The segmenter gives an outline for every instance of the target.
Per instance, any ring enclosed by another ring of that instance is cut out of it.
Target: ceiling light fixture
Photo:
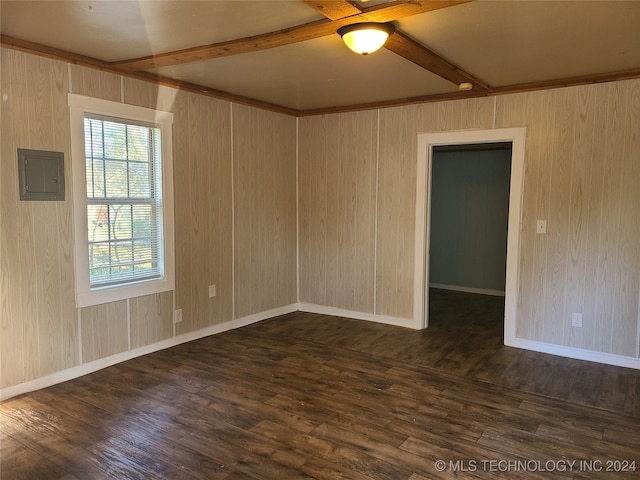
[[[356,53],[364,55],[374,52],[382,47],[390,35],[395,32],[395,26],[391,23],[381,23],[365,22],[341,27],[337,31],[347,46]]]

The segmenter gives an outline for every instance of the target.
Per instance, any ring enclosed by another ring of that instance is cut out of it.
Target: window
[[[133,106],[70,94],[74,201],[76,244],[76,294],[78,306],[86,306],[174,289],[173,270],[173,224],[171,158],[171,128],[172,114]]]
[[[154,125],[134,124],[116,119],[102,118],[92,115],[84,115],[84,134],[86,169],[88,237],[89,283],[92,289],[134,281],[159,278],[161,265],[162,227],[160,175],[161,160],[160,149],[160,129]]]

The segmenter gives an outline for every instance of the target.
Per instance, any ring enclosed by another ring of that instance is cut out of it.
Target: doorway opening
[[[474,356],[482,355],[483,349],[489,355],[502,344],[503,331],[507,236],[512,142],[494,142],[492,143],[433,146],[432,152],[429,254],[428,315],[430,331],[450,338],[455,337],[465,351],[474,352]]]
[[[524,156],[525,128],[508,128],[506,129],[476,130],[432,133],[419,135],[418,142],[418,166],[416,204],[416,229],[414,283],[414,327],[420,329],[428,327],[429,323],[428,312],[431,261],[430,257],[431,243],[431,213],[434,154],[439,149],[460,150],[464,149],[496,147],[507,144],[511,146],[511,153],[509,179],[507,238],[506,245],[506,261],[504,265],[504,343],[509,346],[516,338],[516,324],[518,280],[519,235],[521,228],[522,187],[524,164]]]
[[[446,145],[433,147],[430,225],[430,249],[429,288],[498,296],[504,297],[506,269],[506,248],[509,202],[509,192],[512,146],[509,141],[483,144]]]

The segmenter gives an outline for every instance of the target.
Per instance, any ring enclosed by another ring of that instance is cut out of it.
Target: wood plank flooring
[[[479,296],[447,298],[450,292],[433,292],[431,327],[423,332],[353,320],[302,313],[294,313],[141,357],[56,386],[8,400],[0,404],[0,479],[279,479],[393,479],[419,480],[435,478],[640,478],[640,422],[637,372],[502,348],[500,321],[500,300]],[[444,472],[436,461],[444,460]]]

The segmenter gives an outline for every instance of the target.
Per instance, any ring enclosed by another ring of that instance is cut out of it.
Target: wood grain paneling
[[[189,136],[187,135],[189,114],[188,101],[189,93],[179,92],[176,98],[174,109],[173,143],[174,153],[174,209],[176,214],[174,219],[175,233],[176,263],[175,282],[176,286],[175,295],[175,308],[182,310],[184,326],[176,325],[176,331],[180,328],[191,329],[187,326],[192,320],[193,316],[191,312],[191,280],[192,260],[190,228],[190,192],[191,188],[189,174],[190,150]]]
[[[20,247],[22,242],[21,227],[21,213],[18,209],[18,174],[15,153],[18,131],[25,128],[28,120],[21,114],[24,97],[24,87],[19,80],[24,70],[24,55],[1,49],[0,87],[2,96],[0,100],[1,137],[0,146],[0,272],[1,303],[0,308],[0,362],[0,385],[4,387],[25,381],[25,350],[24,325],[22,320],[25,316],[22,301],[23,270],[20,264]]]
[[[402,318],[413,318],[413,282],[415,227],[416,180],[417,170],[417,132],[435,130],[437,125],[437,105],[422,105],[400,108],[385,109],[380,112],[380,139],[378,204],[376,306],[377,313]]]
[[[539,92],[541,95],[525,94],[514,96],[506,106],[498,102],[498,122],[502,115],[510,120],[509,125],[527,126],[527,133],[523,209],[521,227],[521,251],[536,251],[538,256],[550,258],[551,269],[547,269],[543,263],[531,261],[531,257],[520,255],[520,276],[519,305],[523,304],[524,296],[541,300],[527,303],[528,312],[522,311],[525,316],[542,318],[549,313],[564,309],[564,283],[566,276],[565,261],[568,226],[567,214],[569,206],[569,193],[566,187],[571,158],[570,152],[571,144],[567,139],[573,138],[573,124],[570,120],[574,96],[567,96],[567,90],[559,91]],[[561,337],[561,325],[519,322],[517,333],[518,337],[550,340]],[[535,219],[545,219],[549,221],[548,235],[535,235]],[[554,284],[553,293],[548,299],[544,299],[544,290],[547,283]],[[554,170],[550,171],[541,167],[549,163],[551,157],[554,161]],[[549,212],[550,194],[554,197],[555,209]]]
[[[640,182],[639,151],[638,145],[640,81],[628,81],[498,97],[496,126],[528,126],[524,192],[518,318],[518,337],[622,355],[635,356],[638,336],[638,290],[640,282],[640,194],[635,186]],[[548,235],[535,235],[535,219],[548,219]],[[576,329],[570,325],[571,312],[583,313],[583,329]]]
[[[589,190],[592,162],[600,163],[601,159],[595,159],[593,153],[594,135],[595,124],[598,111],[594,107],[597,90],[587,86],[575,88],[574,142],[571,169],[571,179],[569,191],[569,207],[570,215],[568,245],[569,262],[567,275],[564,319],[571,318],[571,312],[583,312],[585,307],[587,275],[591,276],[594,272],[589,267],[594,265],[593,259],[586,256],[590,252],[588,247],[593,241],[597,241],[596,231],[589,228],[595,216],[593,210],[596,205],[590,197],[597,194],[596,190]],[[565,342],[572,346],[587,344],[585,338],[593,338],[595,324],[592,319],[585,328],[579,329],[572,327],[570,322],[563,322]]]
[[[183,322],[175,326],[178,334],[196,330],[232,320],[232,292],[231,149],[230,105],[225,102],[189,93],[179,92],[175,98],[174,109],[174,184],[176,243],[176,309],[183,309]],[[208,290],[209,285],[216,285],[216,298],[209,298]]]
[[[208,272],[199,266],[205,263],[208,255],[208,227],[209,219],[206,213],[208,208],[202,194],[209,189],[207,161],[208,153],[205,146],[207,134],[199,135],[190,129],[189,140],[190,145],[189,172],[189,194],[190,230],[191,239],[190,246],[196,268],[191,270],[191,287],[192,301],[191,306],[193,317],[190,321],[194,324],[204,326],[208,324]],[[198,95],[189,95],[189,107],[190,117],[187,125],[200,129],[204,124],[204,108]],[[185,214],[184,210],[179,210],[180,214]],[[187,324],[180,326],[185,329]]]
[[[299,190],[299,291],[300,301],[321,304],[326,302],[327,282],[327,226],[329,212],[328,181],[329,175],[327,161],[328,132],[329,123],[326,117],[312,117],[299,120],[299,176],[298,180]]]
[[[113,302],[80,309],[82,340],[82,358],[84,363],[96,360],[127,351],[129,347],[128,328],[128,300]]]
[[[376,313],[399,318],[413,318],[413,297],[414,241],[417,138],[419,133],[472,128],[491,128],[493,119],[493,99],[486,98],[433,104],[426,104],[380,110],[380,155],[379,168],[376,300]]]
[[[233,274],[232,195],[231,180],[232,176],[231,141],[230,104],[212,98],[200,97],[204,105],[203,114],[203,121],[207,127],[207,132],[203,134],[205,152],[216,152],[212,159],[207,162],[208,170],[206,180],[206,189],[208,196],[206,206],[208,241],[206,245],[207,285],[216,285],[216,297],[209,299],[207,289],[208,315],[208,325],[221,323],[233,319]]]
[[[122,77],[114,74],[97,70],[87,68],[76,65],[70,65],[70,89],[71,93],[118,102],[122,101],[122,89],[121,87]]]
[[[173,291],[170,291],[141,297],[133,298],[129,300],[130,329],[130,340],[132,349],[152,344],[173,337]]]
[[[130,345],[132,349],[144,346],[173,337],[173,325],[174,295],[173,291],[156,294],[131,299],[129,304],[130,318]],[[122,78],[122,99],[124,103],[130,104],[163,111],[173,112],[177,90],[130,78]],[[176,135],[174,135],[174,143],[176,140]]]
[[[39,353],[39,364],[37,370],[39,375],[52,373],[60,368],[59,354],[62,337],[60,310],[60,291],[59,274],[56,202],[33,202],[34,235],[33,240],[34,252],[37,258],[35,269],[36,290],[33,292],[36,300],[37,324],[37,341]],[[26,69],[31,78],[31,93],[28,98],[27,109],[39,121],[30,123],[30,148],[48,149],[53,141],[53,115],[51,101],[53,97],[51,74],[52,62],[41,57],[27,57]]]
[[[300,118],[299,151],[300,233],[300,301],[370,313],[374,313],[374,286],[377,143],[378,120],[376,111]]]
[[[132,301],[131,332],[127,330],[125,302],[109,304],[81,311],[82,339],[78,338],[78,316],[74,299],[75,277],[73,264],[72,189],[67,92],[176,112],[174,127],[176,204],[177,289],[178,307],[185,309],[184,322],[178,326],[178,334],[232,319],[231,166],[230,104],[193,94],[182,94],[172,89],[2,48],[2,132],[0,173],[2,180],[0,199],[2,230],[0,267],[2,287],[1,348],[1,387],[11,386],[78,365],[80,361],[80,343],[84,363],[127,350],[130,335],[133,348],[168,338],[173,334],[172,319],[173,301],[171,292]],[[16,150],[20,146],[65,152],[66,202],[22,202],[18,200]],[[216,283],[216,297],[209,300],[207,286]],[[294,129],[290,141],[296,141]]]
[[[638,182],[639,157],[638,80],[627,81],[488,98],[391,108],[380,111],[376,256],[376,314],[410,319],[412,304],[416,137],[418,133],[473,128],[510,127],[526,126],[528,130],[521,239],[518,337],[604,352],[635,356],[638,333],[638,293],[640,278],[639,190],[630,186]],[[331,299],[327,292],[338,280],[331,268],[345,263],[326,240],[346,233],[331,230],[333,220],[345,206],[333,207],[347,188],[331,178],[345,174],[325,137],[347,150],[356,137],[352,132],[342,136],[335,131],[346,132],[340,115],[301,118],[300,141],[300,259],[301,301],[347,308],[344,303]],[[341,277],[340,291],[366,287],[351,278]],[[570,312],[584,313],[583,329],[570,327]],[[535,220],[546,219],[549,223],[548,235],[535,235]],[[355,261],[358,269],[368,269],[367,263]],[[363,215],[376,215],[372,205]]]
[[[300,301],[401,318],[411,319],[417,133],[474,128],[527,126],[527,140],[519,271],[518,337],[635,357],[639,340],[640,242],[640,79],[552,90],[303,118],[299,119],[299,246],[296,242],[296,119],[144,82],[3,48],[1,52],[0,143],[0,387],[12,386],[78,365],[81,351],[84,362],[127,350],[130,336],[134,348],[167,338],[171,292],[130,302],[132,332],[127,330],[126,301],[81,310],[82,339],[79,335],[74,293],[71,166],[66,93],[71,92],[174,112],[174,168],[176,244],[176,308],[183,308],[183,322],[175,327],[181,334],[231,320],[240,317],[296,302],[296,273],[300,276]],[[18,201],[16,148],[36,148],[64,152],[67,196],[65,202],[22,202]],[[583,312],[583,329],[570,328],[570,312]],[[548,235],[535,235],[535,219],[548,219]],[[207,298],[210,284],[216,284],[216,298]],[[296,245],[301,253],[296,272]]]
[[[597,349],[600,338],[610,345],[614,326],[610,320],[613,309],[614,297],[604,293],[614,285],[613,274],[615,267],[611,261],[611,256],[615,249],[614,244],[610,243],[614,225],[608,218],[611,214],[611,209],[616,207],[611,203],[611,174],[617,170],[614,162],[609,161],[608,156],[619,157],[611,148],[618,149],[618,144],[611,145],[604,141],[602,135],[609,128],[614,128],[610,133],[618,132],[619,126],[616,119],[611,119],[599,112],[594,112],[595,120],[592,136],[590,161],[591,165],[591,174],[587,186],[589,205],[589,211],[586,218],[585,231],[590,233],[586,257],[590,259],[596,259],[600,264],[597,272],[585,274],[585,288],[584,309],[588,312],[594,312],[591,317],[590,334],[584,339],[590,342],[590,348]],[[609,100],[609,86],[600,85],[591,89],[597,97],[592,101],[597,105],[606,105]],[[619,186],[612,186],[617,191]]]
[[[624,351],[626,355],[633,352],[640,328],[636,322],[640,319],[640,308],[635,293],[640,290],[640,190],[638,186],[640,182],[640,81],[619,82],[620,94],[615,94],[627,99],[623,126],[616,140],[623,145],[620,170],[621,182],[619,205],[620,210],[619,233],[618,241],[620,248],[616,282],[614,319],[620,319],[620,326],[613,329],[613,348],[617,351]],[[612,112],[608,112],[607,119],[611,118]],[[609,85],[613,92],[613,85]]]
[[[122,81],[123,91],[123,102],[129,104],[155,109],[162,111],[173,112],[178,90],[176,89],[139,80],[127,77],[123,77]]]
[[[135,348],[169,338],[173,335],[173,292],[166,292],[162,294],[148,296],[132,300],[130,304],[130,323],[127,322],[126,310],[123,318],[121,302],[95,307],[96,311],[83,309],[81,314],[82,322],[82,353],[84,362],[94,360],[125,351],[130,347]],[[131,79],[124,79],[114,74],[96,71],[72,65],[70,72],[71,76],[71,86],[74,93],[151,108],[172,111],[175,91],[156,85]],[[112,316],[117,317],[114,322],[109,321]]]
[[[69,368],[78,364],[80,357],[78,346],[78,333],[77,311],[75,307],[74,239],[73,234],[73,194],[71,157],[65,153],[65,202],[55,202],[56,208],[57,234],[60,290],[58,294],[60,302],[60,317],[62,321],[62,340],[60,345],[63,363],[63,368]],[[69,115],[67,107],[67,93],[69,89],[69,73],[68,65],[58,62],[53,62],[51,72],[53,94],[51,100],[53,112],[53,133],[52,150],[57,151],[70,152],[69,141]]]
[[[234,219],[235,314],[237,318],[291,304],[296,301],[296,120],[285,115],[234,105],[233,110]]]
[[[44,58],[3,50],[2,55],[2,176],[1,211],[2,231],[1,263],[3,296],[1,346],[3,352],[1,385],[5,386],[40,377],[78,364],[79,359],[77,345],[77,324],[73,299],[73,265],[70,261],[71,249],[71,226],[68,222],[71,214],[70,196],[63,202],[20,202],[18,196],[17,147],[60,151],[64,153],[67,179],[70,171],[68,121],[65,96],[68,89],[66,65]]]

